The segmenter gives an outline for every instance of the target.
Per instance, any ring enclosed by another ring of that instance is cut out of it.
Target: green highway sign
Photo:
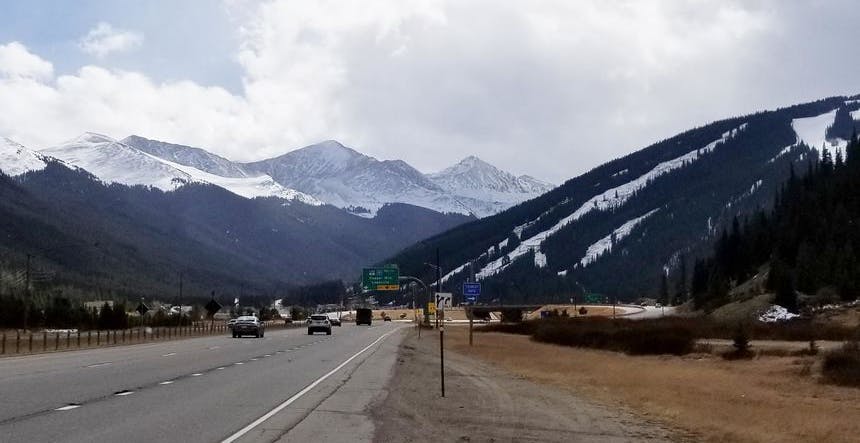
[[[587,303],[593,303],[597,304],[602,303],[606,300],[606,297],[603,295],[595,293],[591,293],[589,294],[585,294],[584,298]]]
[[[371,268],[364,268],[362,275],[362,286],[365,290],[388,291],[395,291],[399,290],[399,268],[395,265],[390,266]]]

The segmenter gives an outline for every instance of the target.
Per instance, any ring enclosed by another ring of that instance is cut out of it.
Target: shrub
[[[636,355],[659,354],[685,355],[692,351],[695,343],[695,338],[691,330],[681,327],[671,326],[669,327],[641,329],[633,328],[621,331],[618,335],[625,346],[627,354]]]
[[[493,323],[475,328],[475,332],[495,332],[515,334],[526,335],[530,335],[534,334],[538,320],[532,320],[516,323]]]
[[[724,353],[722,358],[729,360],[750,359],[755,355],[750,350],[749,335],[746,328],[742,326],[738,326],[735,331],[732,338],[734,350]]]
[[[832,351],[825,356],[822,367],[822,373],[824,380],[830,383],[849,386],[860,386],[860,343],[853,341],[847,343],[839,350]]]
[[[615,321],[601,318],[567,320],[563,319],[538,323],[532,338],[537,341],[562,345],[619,351],[633,355],[664,354],[683,355],[692,351],[695,343],[695,336],[692,329],[667,321],[657,321],[653,322],[622,320]]]

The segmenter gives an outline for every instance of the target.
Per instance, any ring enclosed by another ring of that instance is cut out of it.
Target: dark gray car
[[[237,318],[232,328],[232,333],[233,339],[245,335],[252,335],[258,338],[264,337],[265,327],[265,323],[260,321],[256,316],[242,316]]]

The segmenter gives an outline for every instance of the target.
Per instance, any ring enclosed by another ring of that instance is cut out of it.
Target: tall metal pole
[[[179,274],[179,292],[178,299],[179,309],[178,316],[179,320],[178,321],[178,325],[181,326],[182,320],[182,303],[183,281],[183,274],[181,271]]]
[[[24,292],[25,296],[23,324],[25,332],[27,329],[28,316],[29,312],[30,294],[29,290],[30,286],[30,277],[31,259],[32,255],[28,253],[26,256],[25,288]]]
[[[441,395],[444,399],[445,395],[444,366],[444,326],[439,327],[440,339],[440,371],[441,391]],[[436,250],[436,255],[437,293],[441,293],[441,279],[440,256],[439,247]],[[437,307],[437,328],[439,323],[439,313],[441,312],[444,316],[444,311],[440,311],[438,306]]]

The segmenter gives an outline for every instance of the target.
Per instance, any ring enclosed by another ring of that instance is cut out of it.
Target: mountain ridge
[[[829,151],[843,149],[846,141],[837,134],[851,133],[858,124],[845,116],[855,116],[860,105],[853,97],[833,97],[813,102],[721,120],[683,132],[595,168],[538,197],[489,217],[458,227],[413,246],[388,259],[412,275],[433,279],[422,264],[438,249],[442,251],[445,285],[457,295],[459,282],[477,277],[493,298],[526,301],[530,298],[568,293],[597,292],[629,301],[643,295],[653,295],[659,288],[660,276],[668,271],[674,280],[682,262],[690,270],[693,258],[707,253],[716,233],[735,217],[743,217],[762,207],[769,207],[793,163],[799,168],[819,155],[823,147]]]

